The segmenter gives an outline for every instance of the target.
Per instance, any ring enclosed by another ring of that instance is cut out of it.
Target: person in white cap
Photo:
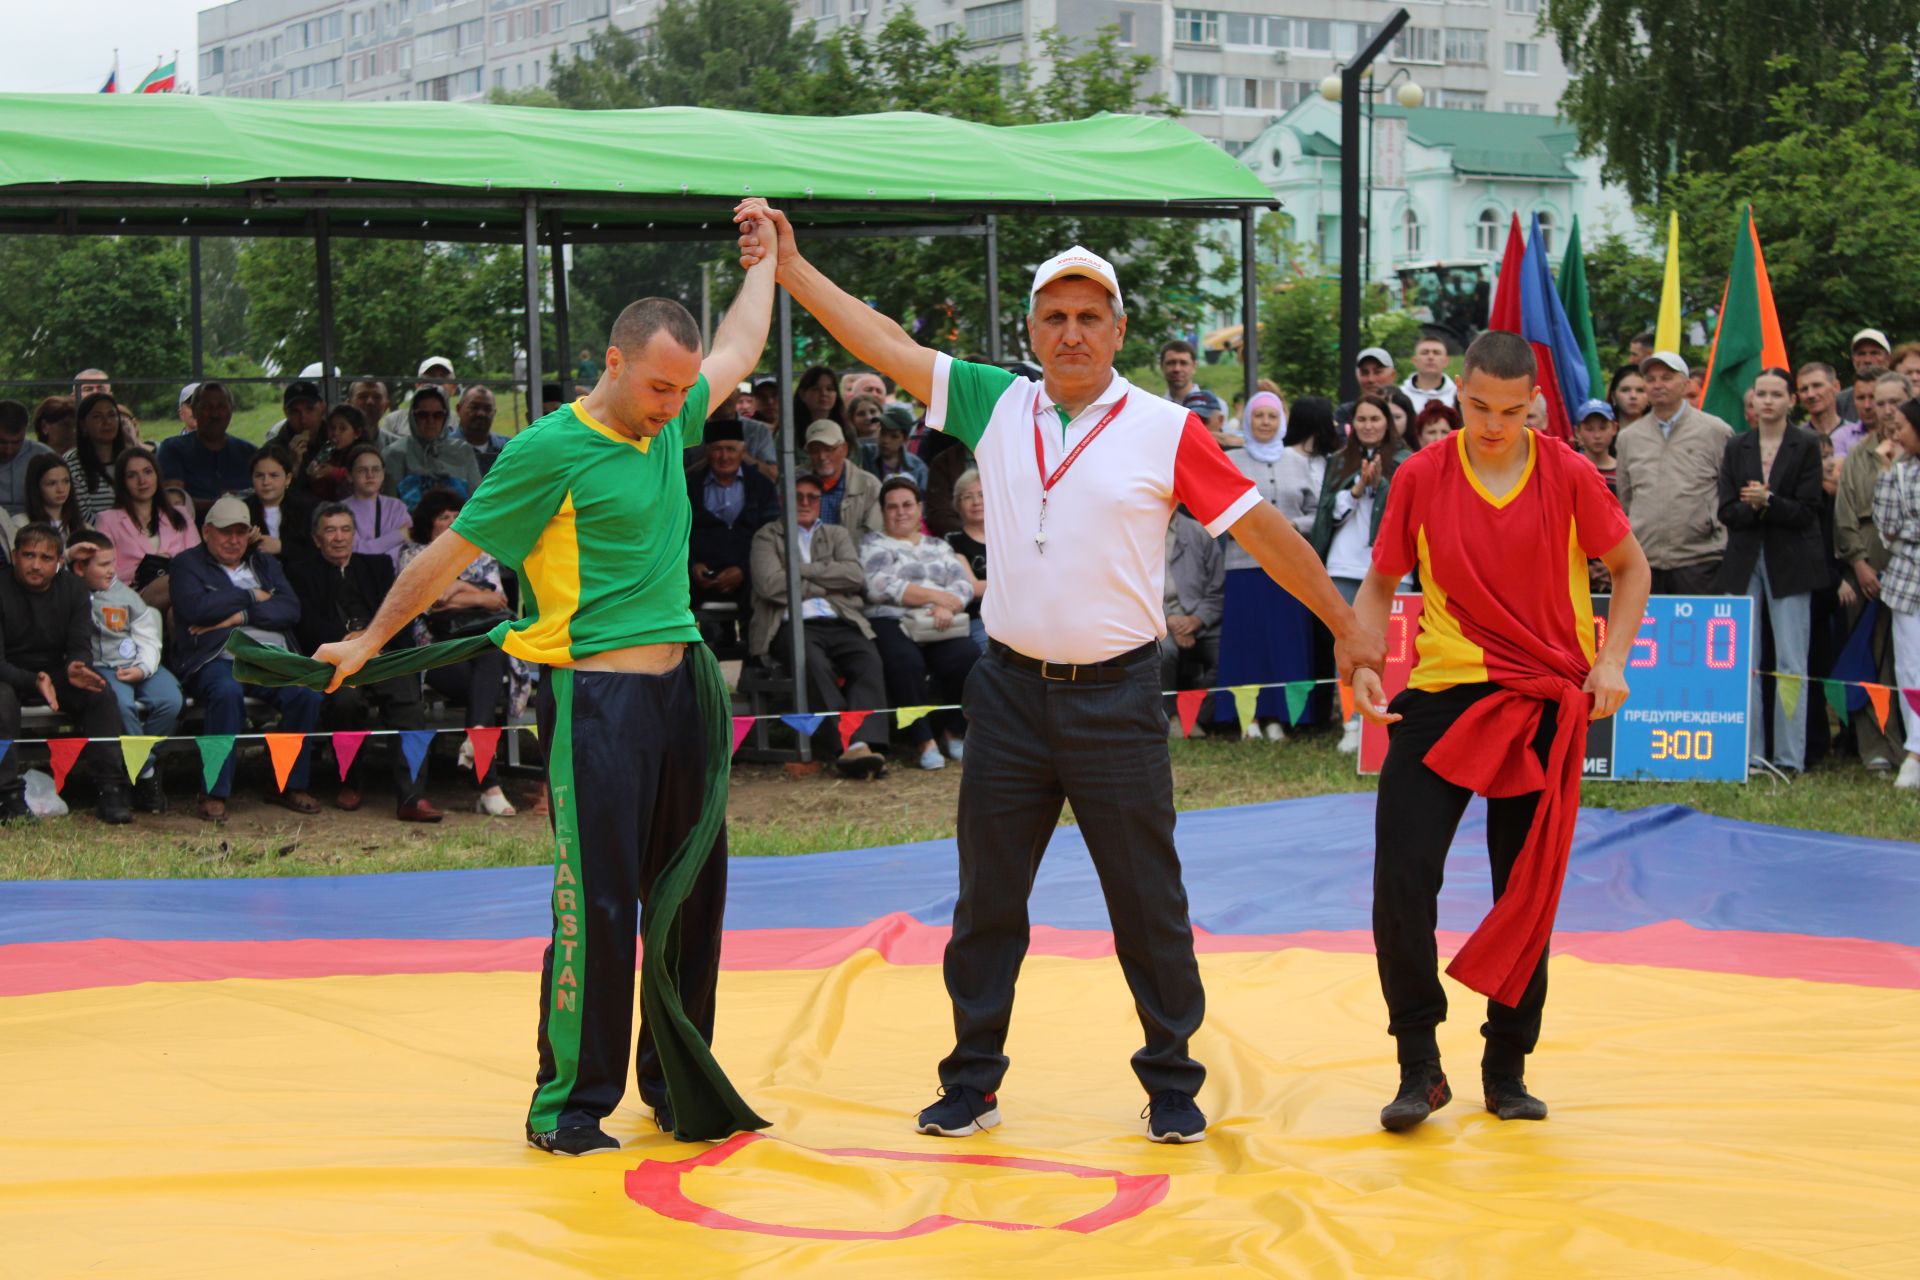
[[[994,576],[982,610],[989,647],[966,683],[967,744],[958,815],[959,890],[944,972],[954,1011],[956,1047],[940,1064],[941,1097],[914,1122],[919,1132],[957,1137],[996,1125],[1015,981],[1029,941],[1027,897],[1065,802],[1069,801],[1105,888],[1116,948],[1147,1041],[1132,1063],[1146,1094],[1149,1138],[1182,1143],[1205,1137],[1206,1121],[1194,1099],[1207,1073],[1188,1051],[1205,1007],[1177,853],[1167,719],[1161,696],[1159,641],[1164,634],[1165,533],[1174,511],[1183,507],[1214,537],[1229,530],[1273,578],[1316,613],[1335,634],[1341,674],[1384,663],[1383,638],[1357,622],[1305,540],[1230,462],[1192,411],[1128,383],[1113,366],[1128,326],[1119,281],[1107,260],[1078,245],[1044,263],[1034,275],[1026,333],[1044,376],[1036,382],[991,365],[958,361],[919,345],[896,323],[836,286],[800,255],[788,219],[756,198],[737,206],[736,220],[774,224],[778,280],[847,350],[928,405],[926,424],[964,441],[976,457],[985,497],[987,548]],[[742,236],[742,257],[753,257],[761,240]]]
[[[1888,369],[1891,355],[1891,345],[1883,330],[1869,327],[1856,332],[1850,343],[1850,350],[1857,381],[1870,381]],[[1841,418],[1848,421],[1863,420],[1854,389],[1850,386],[1838,395],[1835,407]]]
[[[1728,533],[1718,518],[1718,490],[1721,465],[1733,430],[1725,421],[1686,402],[1689,372],[1686,362],[1674,352],[1656,351],[1640,365],[1647,388],[1649,412],[1621,429],[1615,439],[1615,488],[1653,571],[1654,594],[1714,595],[1713,581],[1725,551]]]
[[[1384,400],[1395,388],[1396,366],[1392,355],[1383,347],[1374,346],[1363,349],[1356,356],[1355,369],[1360,395],[1379,394]],[[1336,411],[1336,421],[1343,427],[1350,427],[1355,400],[1340,404]]]
[[[450,406],[457,403],[461,390],[453,377],[453,362],[445,356],[430,355],[420,362],[414,391],[437,386]],[[379,444],[383,451],[394,445],[403,443],[412,433],[413,426],[410,408],[411,396],[410,392],[406,399],[379,420]]]

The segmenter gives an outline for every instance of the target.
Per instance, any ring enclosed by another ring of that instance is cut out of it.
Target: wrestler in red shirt
[[[1449,967],[1451,975],[1489,997],[1482,1068],[1485,1106],[1502,1119],[1544,1119],[1548,1108],[1525,1088],[1524,1061],[1537,1042],[1546,988],[1546,953],[1577,814],[1587,721],[1612,715],[1628,695],[1623,668],[1638,628],[1616,626],[1597,655],[1586,563],[1600,557],[1612,575],[1614,613],[1627,619],[1642,616],[1651,573],[1625,516],[1597,470],[1565,444],[1527,429],[1526,416],[1537,392],[1533,351],[1518,335],[1489,331],[1469,347],[1457,391],[1464,428],[1440,447],[1422,450],[1399,469],[1355,608],[1361,623],[1384,630],[1397,582],[1417,568],[1425,597],[1409,688],[1385,708],[1377,675],[1357,670],[1352,687],[1363,714],[1392,727],[1377,804],[1373,924],[1378,966],[1401,1070],[1400,1091],[1380,1116],[1388,1130],[1410,1129],[1451,1098],[1434,1034],[1446,1011],[1434,933],[1445,857],[1471,794],[1485,795],[1495,906]]]

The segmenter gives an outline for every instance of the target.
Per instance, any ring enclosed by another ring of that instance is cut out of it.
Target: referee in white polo
[[[896,323],[835,286],[800,255],[785,216],[756,199],[741,203],[735,218],[767,217],[779,233],[777,278],[842,346],[928,404],[927,425],[961,439],[975,452],[984,490],[991,585],[982,610],[990,648],[967,682],[968,745],[958,813],[959,893],[943,970],[954,1009],[956,1047],[940,1064],[941,1097],[917,1116],[918,1131],[957,1137],[996,1125],[1015,982],[1029,943],[1028,896],[1064,803],[1070,801],[1103,886],[1120,963],[1146,1037],[1131,1063],[1148,1096],[1148,1137],[1161,1143],[1204,1138],[1207,1120],[1194,1100],[1206,1073],[1189,1051],[1205,1007],[1174,836],[1175,814],[1158,652],[1164,621],[1165,532],[1176,506],[1183,506],[1215,536],[1228,528],[1269,574],[1332,629],[1343,679],[1357,666],[1381,667],[1385,649],[1341,599],[1312,549],[1223,454],[1202,423],[1183,407],[1131,386],[1112,366],[1127,329],[1120,285],[1109,262],[1078,246],[1043,264],[1034,277],[1027,331],[1045,378],[1039,383],[922,348]],[[759,241],[746,236],[742,256],[755,255]]]

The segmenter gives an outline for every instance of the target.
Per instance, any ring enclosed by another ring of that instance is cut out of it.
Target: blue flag
[[[1546,401],[1548,434],[1564,440],[1572,440],[1572,415],[1591,395],[1585,358],[1558,295],[1546,254],[1538,213],[1534,214],[1521,270],[1521,334],[1532,346],[1539,365],[1537,382]]]
[[[819,727],[826,717],[820,714],[785,714],[780,716],[781,721],[796,731],[800,736],[810,738]]]
[[[420,769],[427,755],[435,736],[435,731],[430,729],[421,730],[404,730],[400,732],[400,743],[404,758],[408,765],[411,779],[417,780]]]

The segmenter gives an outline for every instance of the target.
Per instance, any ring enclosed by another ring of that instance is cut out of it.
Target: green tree
[[[1861,60],[1870,73],[1889,72],[1888,90],[1912,102],[1916,89],[1911,44],[1920,24],[1920,0],[1555,0],[1542,7],[1542,28],[1553,36],[1572,79],[1560,107],[1579,127],[1582,147],[1603,156],[1606,175],[1623,183],[1638,203],[1662,194],[1676,175],[1724,168],[1742,148],[1786,137],[1802,123],[1837,128],[1847,124],[1846,106],[1812,90],[1832,79],[1850,60]],[[1795,89],[1803,92],[1799,105],[1820,114],[1801,121],[1783,118],[1778,104]]]
[[[1920,296],[1908,284],[1920,277],[1920,104],[1913,93],[1911,55],[1878,59],[1855,52],[1833,57],[1827,73],[1816,84],[1791,83],[1772,106],[1769,137],[1735,152],[1722,170],[1688,172],[1674,180],[1672,206],[1678,209],[1683,230],[1683,257],[1717,305],[1732,255],[1735,214],[1742,203],[1751,201],[1777,308],[1793,360],[1823,359],[1845,368],[1849,337],[1865,323],[1903,336],[1920,333]]]

